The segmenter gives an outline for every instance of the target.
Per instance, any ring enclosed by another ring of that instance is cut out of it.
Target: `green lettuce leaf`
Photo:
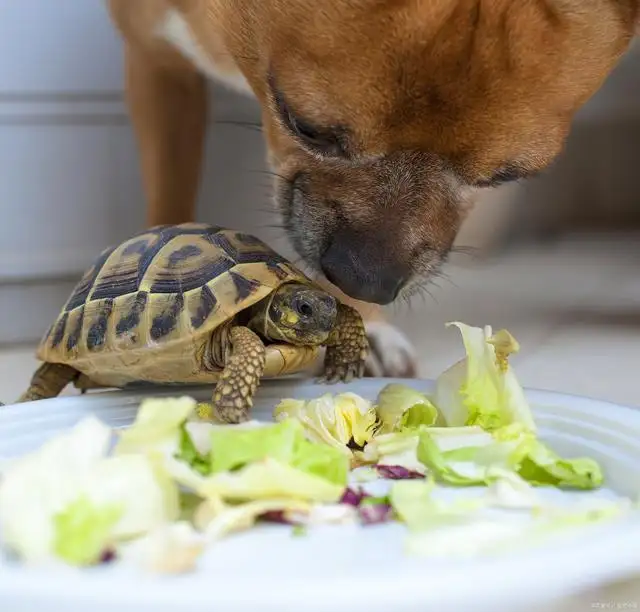
[[[275,459],[269,457],[259,462],[249,464],[233,472],[221,472],[213,474],[203,482],[198,492],[204,497],[240,501],[266,500],[276,498],[303,500],[330,503],[339,500],[345,488],[343,484],[338,484],[326,478],[299,469]]]
[[[177,487],[157,461],[145,455],[136,454],[107,457],[106,453],[112,431],[91,416],[82,421],[70,431],[55,437],[36,451],[13,463],[4,474],[0,490],[0,526],[5,544],[27,562],[39,563],[49,560],[62,552],[66,561],[79,563],[90,562],[98,545],[107,540],[115,542],[139,536],[165,522],[175,520],[179,512]],[[90,525],[91,521],[95,521],[95,532]]]
[[[378,433],[383,434],[408,429],[413,429],[421,426],[444,425],[444,421],[436,408],[431,402],[427,396],[406,385],[396,383],[392,383],[385,386],[378,396],[375,407],[380,425]]]
[[[460,486],[464,486],[486,484],[492,480],[492,471],[513,469],[515,462],[516,441],[497,442],[491,434],[476,426],[435,428],[421,430],[417,447],[417,458],[438,481]]]
[[[54,529],[53,552],[59,557],[70,564],[80,566],[85,566],[97,563],[111,544],[113,529],[123,514],[123,508],[117,504],[102,506],[97,506],[84,496],[79,498],[53,517]]]
[[[344,487],[347,483],[348,479],[350,466],[348,458],[345,455],[335,448],[313,443],[304,439],[300,439],[297,443],[294,454],[290,464],[301,471],[323,478],[331,482]]]
[[[518,476],[505,472],[495,479],[481,496],[450,500],[437,497],[438,490],[433,481],[398,481],[391,487],[390,498],[394,512],[410,531],[405,545],[409,553],[433,557],[467,557],[497,553],[539,543],[547,536],[564,533],[570,534],[573,528],[618,518],[633,508],[629,499],[600,499],[586,504],[581,502],[565,505],[543,503],[532,487]]]
[[[206,476],[213,472],[209,455],[199,452],[184,424],[181,424],[179,432],[180,438],[178,452],[174,455],[176,459],[184,462],[201,475]]]
[[[246,430],[216,428],[211,434],[211,473],[217,473],[235,470],[268,458],[341,485],[346,486],[349,468],[349,457],[335,447],[315,443],[306,439],[303,426],[300,422],[294,419],[286,419],[277,424]]]
[[[294,455],[296,444],[303,438],[302,427],[297,421],[289,419],[280,423],[260,428],[244,429],[222,428],[216,429],[211,432],[211,472],[215,473],[237,469],[251,463],[270,457],[286,463],[290,463]]]
[[[594,489],[601,485],[603,480],[602,472],[597,462],[587,458],[567,459],[562,458],[548,448],[531,433],[517,423],[489,433],[478,427],[424,428],[420,431],[416,452],[418,459],[438,481],[460,486],[489,484],[506,471],[518,476],[533,485],[563,487],[582,489]]]
[[[423,463],[418,460],[417,451],[420,430],[405,430],[400,432],[377,435],[365,448],[363,453],[358,454],[363,463],[403,467],[411,471],[424,473],[425,467]]]
[[[518,470],[518,474],[527,481],[535,485],[561,487],[590,490],[602,485],[604,478],[601,468],[595,460],[588,458],[563,459],[538,440],[530,440],[526,445],[527,453],[521,460]]]
[[[530,431],[535,432],[536,428],[531,411],[523,391],[509,363],[509,355],[520,350],[517,342],[506,330],[502,330],[493,335],[490,325],[484,328],[472,327],[458,322],[449,324],[457,327],[461,333],[467,357],[441,374],[436,381],[435,403],[449,426],[464,426],[477,425],[489,431],[517,422]]]
[[[141,404],[133,424],[129,427],[119,432],[119,440],[115,450],[116,454],[139,451],[152,446],[166,443],[173,444],[177,443],[180,428],[194,412],[197,403],[193,398],[185,396],[178,398],[145,399]]]

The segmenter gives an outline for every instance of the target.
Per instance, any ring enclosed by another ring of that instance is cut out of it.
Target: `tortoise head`
[[[315,346],[323,344],[328,338],[336,323],[338,303],[335,298],[320,288],[299,283],[287,283],[278,288],[273,294],[271,299],[263,313],[264,321],[262,328],[264,335],[269,339],[275,341],[283,341],[289,344]]]

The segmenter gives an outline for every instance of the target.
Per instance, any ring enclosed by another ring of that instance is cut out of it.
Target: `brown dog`
[[[476,190],[532,175],[545,167],[561,149],[574,112],[596,91],[628,47],[638,20],[640,0],[317,0],[110,0],[111,13],[125,40],[128,95],[132,120],[138,137],[150,224],[174,223],[192,220],[199,179],[207,104],[205,78],[214,77],[239,90],[254,94],[261,104],[270,162],[277,175],[277,203],[294,246],[310,267],[321,272],[352,299],[386,305],[437,270],[445,260]],[[361,304],[376,354],[370,368],[371,374],[406,375],[413,373],[414,358],[410,344],[384,322],[378,309]]]

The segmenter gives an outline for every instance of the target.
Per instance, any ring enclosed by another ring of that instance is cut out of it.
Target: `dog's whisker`
[[[237,127],[241,127],[253,130],[254,131],[263,132],[263,127],[261,123],[252,122],[248,121],[230,120],[218,120],[215,125],[231,125]]]
[[[450,251],[451,254],[462,255],[466,256],[474,260],[479,260],[481,251],[478,247],[459,245],[461,246],[453,246]]]

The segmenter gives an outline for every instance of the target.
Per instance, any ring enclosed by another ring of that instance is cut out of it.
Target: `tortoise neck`
[[[273,337],[273,330],[269,320],[268,313],[273,297],[272,295],[255,305],[251,312],[247,325],[248,327],[263,339],[269,341],[277,340],[278,338]]]
[[[230,333],[231,325],[227,324],[219,327],[214,330],[207,341],[204,344],[204,348],[202,360],[203,367],[207,370],[213,371],[224,367],[231,348]]]

